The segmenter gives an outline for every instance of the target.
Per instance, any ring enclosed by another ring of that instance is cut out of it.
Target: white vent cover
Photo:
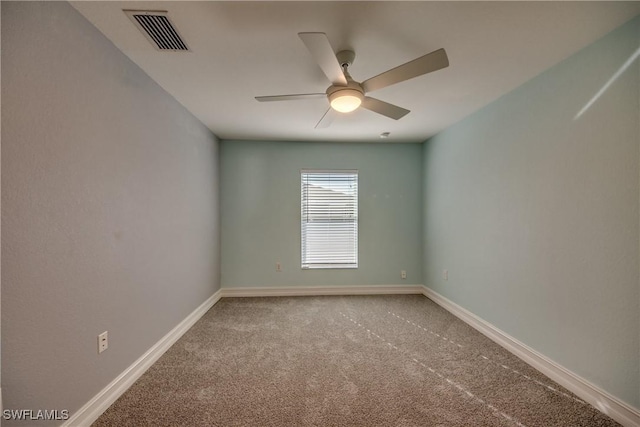
[[[152,11],[130,10],[123,10],[135,25],[158,50],[167,51],[188,51],[190,50],[178,32],[169,19],[167,11]]]

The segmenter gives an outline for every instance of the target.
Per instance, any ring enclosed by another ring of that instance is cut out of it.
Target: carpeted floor
[[[618,424],[477,332],[423,296],[355,296],[222,299],[97,420],[94,426],[527,426],[613,426]]]

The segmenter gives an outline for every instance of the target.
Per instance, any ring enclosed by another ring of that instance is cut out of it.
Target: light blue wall
[[[223,141],[221,145],[221,170],[222,272],[222,287],[228,287],[422,284],[421,223],[421,144],[351,144]],[[359,268],[338,270],[302,270],[300,262],[300,168],[332,169],[359,169]],[[276,261],[281,262],[283,271],[279,273],[274,270]],[[407,280],[400,280],[401,269],[407,270]]]
[[[72,415],[124,371],[220,288],[220,249],[218,179],[219,144],[216,136],[111,43],[67,2],[2,2],[2,346],[2,388],[4,409],[68,409]],[[109,349],[97,354],[97,335],[109,331]],[[22,422],[2,420],[2,425],[60,425],[59,421]]]
[[[640,46],[640,21],[639,17],[425,143],[424,152],[424,284],[576,373],[636,407],[640,407],[639,176],[640,113],[639,100],[640,67],[637,58],[579,118],[575,117]],[[449,281],[443,281],[443,270],[448,269]]]

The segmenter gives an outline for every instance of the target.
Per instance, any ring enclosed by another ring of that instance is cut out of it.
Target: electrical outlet
[[[102,353],[104,351],[108,348],[108,331],[106,331],[98,335],[98,353]]]
[[[443,270],[443,279],[446,281],[448,281],[448,270],[444,269],[446,270]]]
[[[406,279],[407,275],[406,276],[406,272],[405,270],[401,270],[401,279]]]
[[[282,267],[280,262],[276,262],[276,272],[282,272]]]

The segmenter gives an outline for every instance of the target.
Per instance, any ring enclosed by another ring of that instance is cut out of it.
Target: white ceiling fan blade
[[[325,128],[329,127],[336,115],[335,110],[332,109],[334,108],[329,107],[329,108],[325,113],[318,123],[316,124],[315,129],[324,128]]]
[[[374,91],[406,80],[447,67],[449,63],[446,51],[442,48],[411,61],[380,74],[367,80],[362,83],[362,87],[366,93]]]
[[[298,35],[332,84],[336,85],[347,86],[347,81],[340,65],[325,33],[303,32]]]
[[[362,102],[361,106],[366,109],[396,120],[400,119],[410,112],[410,111],[392,104],[373,98],[369,97],[365,97]]]
[[[313,99],[326,98],[327,97],[326,93],[312,93],[308,94],[294,94],[286,95],[264,96],[260,96],[254,98],[260,102],[280,101],[297,100]]]

